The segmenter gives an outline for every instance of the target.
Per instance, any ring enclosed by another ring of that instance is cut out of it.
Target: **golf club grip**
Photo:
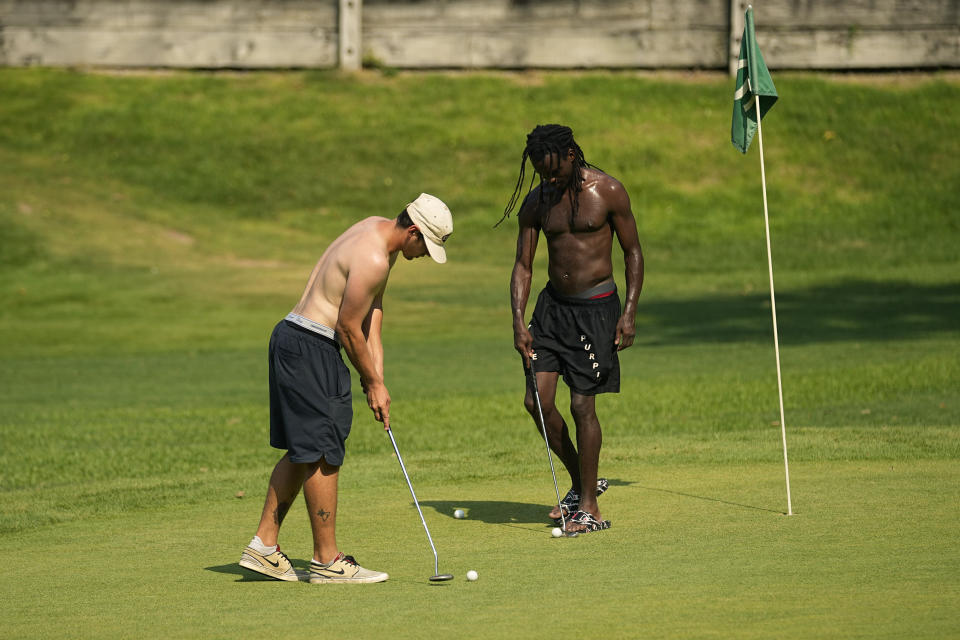
[[[533,391],[538,395],[538,386],[536,376],[536,372],[534,366],[534,356],[529,356],[529,366],[525,366],[525,369],[529,378],[530,378]]]

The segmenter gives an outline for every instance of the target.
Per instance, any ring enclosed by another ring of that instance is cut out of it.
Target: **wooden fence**
[[[0,0],[0,66],[53,66],[229,68],[359,68],[363,63],[400,68],[576,68],[729,69],[738,53],[746,0]],[[759,42],[770,68],[851,69],[960,68],[960,0],[753,0]]]

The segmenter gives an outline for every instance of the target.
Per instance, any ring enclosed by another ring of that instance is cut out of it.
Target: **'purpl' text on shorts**
[[[616,329],[621,311],[621,304],[614,285],[608,290],[591,297],[572,297],[560,295],[549,282],[538,297],[529,328],[532,335],[537,371],[555,371],[560,373],[569,388],[582,395],[619,392],[620,372],[616,341]]]

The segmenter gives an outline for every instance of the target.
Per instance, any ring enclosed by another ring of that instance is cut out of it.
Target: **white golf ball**
[[[478,579],[478,575],[476,571],[472,570],[469,570],[466,575],[467,580],[470,581],[475,581]]]
[[[553,528],[551,533],[554,538],[557,538],[562,536],[562,530],[558,527],[554,527],[556,528]]]
[[[456,519],[463,519],[465,516],[465,512],[461,509],[456,509],[453,514]]]

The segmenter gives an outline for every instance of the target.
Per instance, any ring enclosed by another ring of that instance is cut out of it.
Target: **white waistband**
[[[322,324],[311,320],[298,314],[291,312],[285,318],[285,320],[292,322],[308,330],[335,341],[339,344],[339,340],[334,329]]]

